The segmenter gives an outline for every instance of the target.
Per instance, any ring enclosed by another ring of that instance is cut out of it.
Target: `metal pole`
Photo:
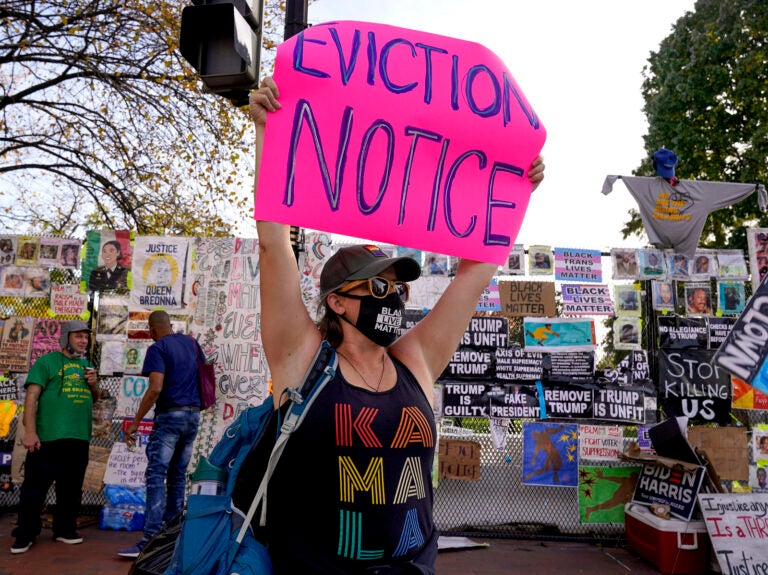
[[[299,33],[308,27],[307,19],[308,9],[308,0],[287,0],[285,11],[284,41]],[[291,242],[295,257],[298,262],[299,253],[303,250],[304,240],[304,231],[299,227],[295,226],[291,226],[290,231]]]
[[[284,40],[286,40],[302,31],[308,27],[307,19],[308,9],[308,0],[287,0],[286,4],[284,34]]]

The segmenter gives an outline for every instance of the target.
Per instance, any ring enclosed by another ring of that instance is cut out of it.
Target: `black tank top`
[[[433,412],[419,384],[407,368],[393,358],[398,380],[393,389],[377,393],[349,385],[339,371],[318,397],[300,427],[289,441],[269,485],[267,513],[267,532],[275,575],[303,573],[356,573],[370,566],[408,561],[429,540],[433,531],[433,494],[431,480],[436,434]]]

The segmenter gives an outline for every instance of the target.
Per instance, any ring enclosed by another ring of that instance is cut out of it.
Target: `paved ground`
[[[582,543],[473,538],[472,542],[487,544],[483,548],[440,551],[437,564],[437,574],[442,575],[558,574],[623,575],[658,575],[658,570],[623,547],[604,547]],[[68,545],[52,541],[50,529],[44,529],[42,535],[26,554],[11,555],[9,550],[13,541],[10,535],[16,514],[6,513],[0,516],[0,575],[127,575],[131,564],[129,560],[119,558],[115,553],[117,549],[131,545],[137,540],[139,534],[134,532],[99,530],[96,524],[79,529],[85,540],[81,545]]]

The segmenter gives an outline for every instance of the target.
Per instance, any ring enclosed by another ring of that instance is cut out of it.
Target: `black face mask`
[[[342,296],[360,300],[360,307],[357,322],[353,324],[344,315],[340,317],[357,328],[368,339],[380,346],[387,347],[393,343],[401,334],[404,304],[397,293],[391,293],[382,299],[376,298],[371,295],[365,295],[361,296],[345,294]]]

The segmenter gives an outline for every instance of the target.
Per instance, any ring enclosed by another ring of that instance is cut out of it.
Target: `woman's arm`
[[[257,220],[257,230],[259,243],[261,316],[260,323],[262,343],[271,374],[273,390],[276,403],[285,387],[298,385],[312,360],[321,340],[320,334],[310,317],[302,300],[297,263],[290,242],[289,225],[261,220]],[[254,199],[256,199],[266,123],[268,114],[279,110],[279,92],[272,78],[267,78],[262,81],[260,89],[250,95],[250,112],[256,128],[256,158],[254,184]]]
[[[478,300],[498,269],[498,265],[461,259],[456,275],[433,309],[423,319],[392,346],[391,353],[405,363],[418,379],[430,399],[432,385],[445,368],[456,349],[466,328],[475,312]],[[537,157],[527,175],[537,189],[544,176],[544,165],[542,157]]]

